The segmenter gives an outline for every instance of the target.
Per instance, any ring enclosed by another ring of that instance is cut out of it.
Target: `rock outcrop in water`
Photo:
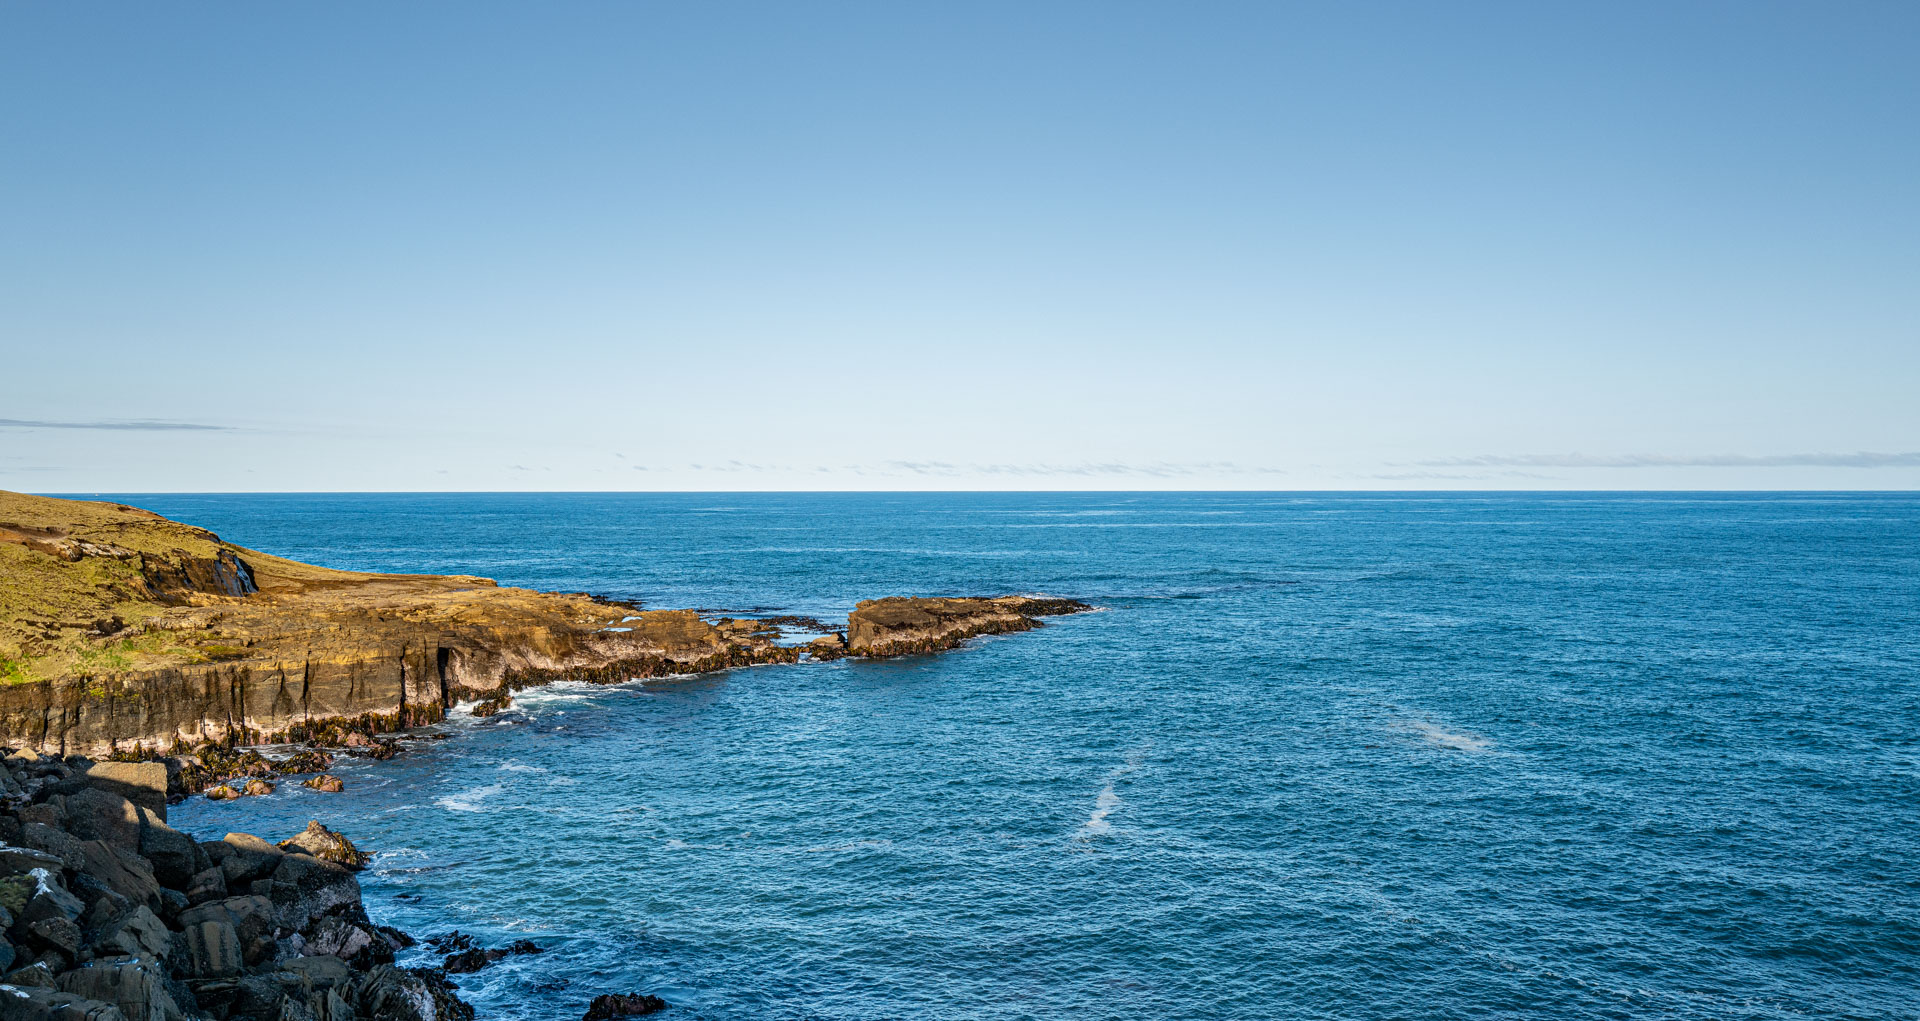
[[[211,533],[120,504],[60,500],[0,492],[0,741],[57,754],[142,756],[180,748],[229,746],[284,740],[345,747],[383,758],[395,749],[373,735],[437,721],[458,701],[480,701],[483,713],[506,709],[512,690],[560,679],[612,682],[759,664],[937,651],[974,636],[1036,628],[1038,616],[1088,609],[1075,601],[1010,597],[986,599],[886,599],[858,604],[843,640],[830,634],[804,646],[783,644],[774,622],[751,619],[707,619],[692,610],[645,610],[588,596],[504,588],[478,577],[368,574],[312,566],[232,545]],[[260,770],[251,775],[265,788],[265,772],[317,772],[313,769]],[[246,795],[250,781],[232,787]]]
[[[976,636],[1023,631],[1041,626],[1038,617],[1091,611],[1092,606],[1073,600],[1017,596],[989,598],[912,598],[896,597],[860,602],[849,616],[846,649],[851,656],[882,657],[946,650]]]
[[[0,762],[0,985],[0,1021],[239,1021],[472,1021],[473,1009],[459,999],[441,969],[395,967],[395,953],[414,941],[367,918],[353,867],[365,858],[345,839],[314,822],[306,832],[278,845],[242,833],[203,843],[169,827],[166,818],[167,775],[164,767],[45,757],[20,749]]]

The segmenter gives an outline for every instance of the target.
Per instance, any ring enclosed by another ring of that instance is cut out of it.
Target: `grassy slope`
[[[219,659],[227,651],[195,629],[148,629],[143,626],[186,605],[218,605],[225,597],[195,593],[156,593],[142,570],[142,563],[165,565],[216,557],[223,548],[240,556],[251,566],[263,591],[298,589],[310,584],[358,580],[367,576],[305,565],[223,543],[213,533],[120,504],[64,500],[0,491],[0,683]],[[85,555],[70,561],[46,549],[69,539],[129,552],[140,556]]]

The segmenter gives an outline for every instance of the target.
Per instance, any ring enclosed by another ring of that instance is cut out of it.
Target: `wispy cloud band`
[[[1584,454],[1488,455],[1415,462],[1418,466],[1444,468],[1481,467],[1617,468],[1672,467],[1735,468],[1810,467],[1855,468],[1920,467],[1920,452],[1854,452],[1757,455],[1724,454],[1708,455],[1590,455]]]
[[[69,421],[31,420],[0,418],[0,428],[20,429],[143,431],[232,431],[232,427],[212,424],[148,419],[126,420]]]

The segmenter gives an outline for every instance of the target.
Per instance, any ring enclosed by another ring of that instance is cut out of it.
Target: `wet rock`
[[[318,749],[300,751],[277,764],[279,773],[296,775],[322,773],[332,765],[334,758],[332,754]]]
[[[512,697],[510,693],[504,692],[500,694],[477,703],[472,708],[471,715],[477,718],[485,718],[494,716],[506,710],[512,706]]]
[[[302,786],[322,792],[331,793],[338,793],[344,790],[344,780],[332,774],[321,774],[301,782]]]
[[[273,794],[276,788],[273,784],[263,779],[254,778],[246,781],[245,785],[241,792],[244,796],[261,796]]]
[[[372,857],[361,851],[347,838],[329,829],[314,819],[301,834],[282,842],[278,845],[282,850],[308,854],[356,871],[364,869]]]
[[[646,1015],[666,1009],[669,1005],[658,997],[645,994],[608,994],[594,997],[582,1021],[607,1021],[611,1019]]]
[[[390,965],[378,967],[367,973],[356,985],[356,1004],[363,1014],[381,1021],[472,1021],[473,1009],[458,999],[445,975],[434,969],[400,969]]]
[[[821,661],[840,659],[847,655],[847,646],[844,636],[836,633],[815,638],[806,645],[806,650],[813,659]]]
[[[242,796],[242,792],[231,786],[222,784],[207,788],[204,795],[210,800],[219,801],[236,799]]]
[[[448,974],[462,974],[476,972],[506,955],[503,951],[479,949],[475,948],[446,956],[443,967]]]

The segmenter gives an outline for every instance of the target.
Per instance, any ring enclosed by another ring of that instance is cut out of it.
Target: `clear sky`
[[[34,491],[937,488],[1920,488],[1920,2],[1130,3],[103,3],[0,0],[0,487]]]

